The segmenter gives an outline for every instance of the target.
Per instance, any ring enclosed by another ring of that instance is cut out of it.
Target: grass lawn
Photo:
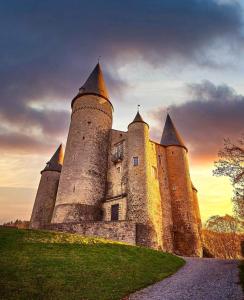
[[[82,237],[78,235],[45,231],[22,230],[0,227],[0,299],[46,299],[54,299],[105,300],[120,299],[132,292],[162,279],[177,271],[184,264],[184,260],[173,255],[141,247],[137,247],[105,240],[105,239]]]

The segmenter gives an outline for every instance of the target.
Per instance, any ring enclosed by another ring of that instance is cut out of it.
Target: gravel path
[[[185,266],[172,276],[167,278],[166,279],[133,294],[128,298],[131,300],[243,300],[244,298],[241,287],[238,283],[239,281],[238,272],[238,262],[233,260],[210,259],[206,258],[202,259],[196,258],[184,258],[187,262]]]

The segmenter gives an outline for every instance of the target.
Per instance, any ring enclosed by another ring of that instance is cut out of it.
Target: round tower
[[[150,219],[149,206],[149,200],[148,177],[149,171],[148,164],[149,156],[148,158],[149,138],[149,126],[142,118],[138,112],[133,122],[129,124],[128,129],[128,188],[127,219],[136,223],[136,244],[152,247],[156,247],[157,245],[156,234],[152,223]]]
[[[28,227],[35,229],[39,229],[44,228],[51,223],[51,220],[55,204],[57,191],[60,177],[60,174],[63,162],[63,150],[62,145],[60,145],[46,166],[41,172],[41,177],[39,185],[37,192],[33,209],[30,221],[30,226]]]
[[[168,172],[171,196],[171,202],[173,225],[174,247],[174,251],[176,254],[188,256],[201,256],[201,241],[198,232],[198,228],[195,216],[193,195],[188,162],[187,151],[188,151],[174,125],[169,115],[167,115],[166,121],[161,141],[161,144],[166,147],[166,152]]]
[[[101,216],[101,211],[100,207],[105,194],[108,152],[109,136],[112,125],[112,116],[113,108],[111,103],[110,103],[102,72],[98,63],[85,83],[80,89],[78,95],[72,100],[72,113],[70,126],[67,140],[65,156],[57,195],[57,199],[52,220],[52,223],[63,223],[100,220]]]

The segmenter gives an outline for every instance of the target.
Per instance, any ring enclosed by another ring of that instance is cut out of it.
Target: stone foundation
[[[99,221],[97,222],[92,222],[72,223],[61,223],[51,224],[45,227],[45,229],[66,232],[75,233],[86,236],[92,236],[106,238],[112,240],[124,242],[135,245],[136,243],[136,223],[127,221],[107,222],[103,221]]]

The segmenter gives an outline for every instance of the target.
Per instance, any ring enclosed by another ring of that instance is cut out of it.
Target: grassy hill
[[[169,276],[185,263],[182,258],[145,248],[132,246],[103,239],[83,237],[73,234],[28,230],[22,230],[0,227],[0,299],[62,299],[105,300],[120,299],[132,292]]]

